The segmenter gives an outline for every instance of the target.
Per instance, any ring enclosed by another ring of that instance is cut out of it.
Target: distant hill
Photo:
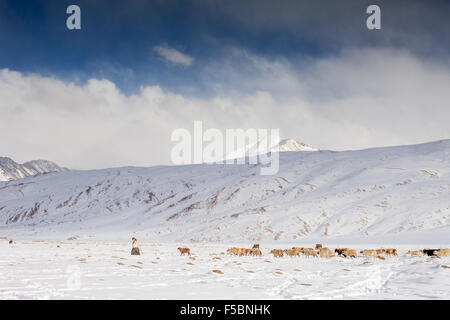
[[[0,157],[0,181],[7,181],[19,179],[38,174],[54,172],[59,172],[68,170],[67,168],[63,168],[52,162],[47,160],[34,160],[26,162],[22,164],[17,163],[13,160],[7,157]]]

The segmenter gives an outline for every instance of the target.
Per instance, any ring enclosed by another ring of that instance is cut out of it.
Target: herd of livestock
[[[358,253],[356,249],[346,248],[336,248],[333,250],[327,247],[323,247],[322,244],[316,244],[314,248],[308,247],[297,247],[295,246],[289,249],[273,249],[269,252],[275,257],[280,258],[284,256],[294,257],[303,256],[326,258],[330,258],[336,256],[354,258],[358,258]],[[260,248],[260,244],[254,244],[252,248],[244,248],[232,247],[227,250],[227,255],[246,256],[262,256],[262,252]],[[388,256],[398,256],[398,251],[394,248],[382,248],[378,249],[365,249],[360,251],[359,253],[366,257],[375,257],[384,260],[383,255]],[[428,249],[416,250],[410,250],[406,253],[411,256],[436,256],[434,257],[450,256],[450,249],[444,249],[438,248],[434,249],[426,248]],[[140,254],[139,248],[137,240],[133,237],[132,254]],[[182,247],[177,248],[181,255],[191,255],[190,248]],[[13,240],[9,240],[9,244],[14,244]]]
[[[300,247],[293,247],[289,249],[274,249],[269,252],[274,256],[280,258],[284,256],[294,257],[301,256],[308,256],[326,258],[330,258],[337,255],[343,257],[355,258],[359,256],[357,250],[349,248],[337,248],[333,250],[327,247],[324,247],[320,244],[316,244],[314,248]],[[366,257],[375,257],[384,260],[383,255],[390,256],[397,256],[399,252],[394,248],[383,248],[379,249],[369,249],[361,250],[359,253]],[[241,256],[262,256],[262,252],[259,244],[255,244],[252,248],[242,248],[232,247],[227,250],[227,254]],[[424,249],[422,250],[411,250],[406,253],[412,256],[418,256],[422,255],[433,256],[450,256],[450,249]]]

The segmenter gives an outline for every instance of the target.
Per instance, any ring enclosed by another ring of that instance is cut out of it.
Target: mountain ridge
[[[59,172],[69,170],[66,168],[61,167],[52,161],[39,159],[40,160],[34,160],[28,161],[22,164],[16,162],[8,157],[0,157],[0,181],[7,181],[19,179],[38,174],[43,174],[53,172]]]
[[[437,240],[436,235],[450,233],[450,139],[416,145],[379,148],[352,151],[280,152],[280,170],[275,176],[259,176],[259,165],[198,164],[194,165],[146,167],[126,167],[97,170],[59,172],[51,175],[38,175],[19,180],[0,183],[0,233],[34,237],[68,238],[75,235],[83,238],[112,239],[128,239],[132,233],[147,241],[220,241],[302,241],[313,238],[333,238],[345,236],[355,236],[364,239],[376,237],[393,237],[405,239],[417,232],[429,234],[430,240]]]

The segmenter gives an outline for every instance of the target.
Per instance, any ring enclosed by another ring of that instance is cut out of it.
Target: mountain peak
[[[278,147],[280,152],[297,151],[317,151],[320,149],[314,148],[302,142],[292,139],[284,139],[279,142]]]
[[[38,174],[65,171],[69,169],[63,168],[53,162],[46,160],[34,160],[26,162],[22,164],[17,163],[10,158],[6,157],[0,157],[0,181],[7,181],[19,179]]]
[[[274,136],[272,137],[265,137],[253,144],[249,144],[238,150],[227,155],[224,159],[234,159],[246,157],[247,155],[254,154],[264,154],[270,152],[287,152],[310,151],[318,151],[319,149],[310,146],[302,142],[292,139],[285,139],[281,140],[278,144],[273,141],[278,141],[278,137],[276,140]]]

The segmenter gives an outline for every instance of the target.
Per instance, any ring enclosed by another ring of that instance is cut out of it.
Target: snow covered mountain
[[[23,163],[25,164],[20,164],[7,157],[0,157],[0,181],[7,181],[11,180],[20,179],[29,176],[43,173],[58,172],[67,170],[50,161],[44,160],[34,160]]]
[[[302,142],[297,141],[293,139],[284,139],[283,141],[282,139],[278,145],[278,149],[280,152],[299,151],[317,151],[320,149],[314,148]]]
[[[250,155],[254,155],[265,154],[269,152],[279,152],[302,151],[318,151],[319,149],[310,146],[302,142],[297,141],[293,139],[285,139],[280,141],[274,136],[269,139],[267,137],[263,138],[255,143],[246,145],[242,148],[235,151],[225,156],[223,160],[231,159],[235,159],[247,157]]]
[[[66,171],[0,183],[0,235],[15,235],[56,239],[72,237],[120,240],[128,240],[132,233],[144,241],[262,241],[287,242],[326,238],[353,237],[360,239],[417,239],[450,243],[450,139],[417,145],[379,148],[353,151],[280,152],[280,171],[274,176],[259,176],[259,165],[243,165],[205,164],[178,166],[162,166],[146,168],[128,167],[86,171]]]

